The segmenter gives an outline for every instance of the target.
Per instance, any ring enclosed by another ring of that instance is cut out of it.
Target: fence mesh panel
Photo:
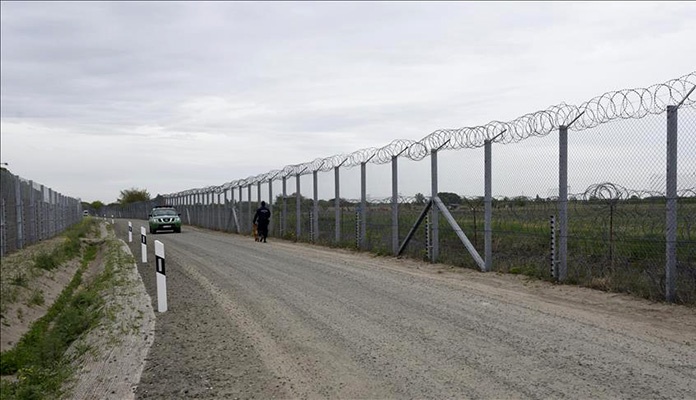
[[[14,175],[2,167],[0,171],[0,255],[5,255],[11,253],[42,240],[54,237],[81,220],[82,216],[82,207],[79,199],[70,198],[34,182]]]
[[[440,211],[436,222],[429,213],[405,245],[402,255],[478,269],[482,266],[474,259],[486,257],[485,150],[490,141],[492,181],[490,260],[493,270],[560,280],[606,290],[629,292],[652,299],[665,299],[667,258],[666,219],[667,106],[683,103],[678,113],[678,165],[676,301],[696,304],[696,182],[696,95],[686,96],[696,84],[696,73],[645,88],[608,92],[578,106],[561,104],[505,122],[492,122],[483,126],[438,130],[418,141],[397,139],[381,148],[360,149],[352,153],[332,156],[212,187],[165,195],[195,211],[192,223],[214,227],[212,222],[200,221],[199,215],[212,206],[192,203],[192,196],[242,188],[244,194],[235,193],[234,205],[241,233],[248,233],[258,198],[256,184],[263,182],[262,199],[270,181],[273,188],[271,234],[293,240],[372,251],[379,254],[394,254],[393,227],[398,222],[398,242],[400,247],[431,200],[433,179],[437,179],[438,195],[455,225]],[[567,203],[561,198],[561,126],[569,126],[567,153]],[[398,220],[392,221],[392,160],[398,160]],[[341,205],[336,219],[334,168],[339,168]],[[319,204],[315,210],[313,173],[318,173]],[[299,220],[296,176],[301,176]],[[2,210],[9,216],[13,211],[9,197]],[[462,237],[471,244],[476,257],[462,244]],[[281,180],[286,179],[286,198],[282,198]],[[437,172],[430,168],[437,154]],[[366,173],[365,193],[362,180],[363,165]],[[567,254],[559,243],[567,239]],[[567,204],[567,226],[562,212]],[[561,228],[567,228],[567,237],[562,235]],[[362,195],[368,199],[363,210]],[[436,239],[433,227],[439,226]],[[246,190],[252,184],[251,197]]]

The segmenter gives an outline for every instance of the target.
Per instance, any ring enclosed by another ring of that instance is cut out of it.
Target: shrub
[[[58,267],[60,263],[54,255],[55,254],[50,254],[42,252],[37,255],[34,259],[34,264],[36,268],[42,269],[48,271],[52,270]]]
[[[35,290],[32,294],[31,298],[29,300],[29,305],[31,306],[36,305],[40,306],[44,304],[45,300],[43,294],[40,290]]]
[[[25,274],[23,273],[19,273],[12,279],[11,283],[16,286],[27,287],[28,285],[28,280]]]

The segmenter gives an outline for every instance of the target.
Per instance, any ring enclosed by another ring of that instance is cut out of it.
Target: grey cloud
[[[584,101],[607,90],[659,82],[689,72],[695,60],[691,53],[670,50],[694,47],[694,6],[677,3],[592,3],[364,2],[1,2],[1,84],[0,112],[3,122],[20,122],[112,141],[116,135],[128,143],[147,138],[170,150],[187,143],[193,158],[203,154],[228,168],[236,162],[219,148],[204,148],[228,142],[230,137],[244,144],[246,154],[261,151],[253,139],[263,137],[291,163],[388,143],[397,138],[420,139],[436,129],[480,125],[494,119],[508,120],[562,101]],[[669,66],[659,59],[673,53]],[[9,147],[2,152],[21,158]],[[195,140],[206,134],[208,145]],[[207,184],[219,182],[211,177]]]

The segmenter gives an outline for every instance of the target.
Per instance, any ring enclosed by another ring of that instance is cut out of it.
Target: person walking
[[[265,242],[267,238],[268,234],[268,228],[270,220],[271,214],[270,210],[266,206],[265,201],[261,201],[261,207],[258,208],[253,218],[253,223],[256,224],[258,223],[258,232],[260,236],[260,241]]]

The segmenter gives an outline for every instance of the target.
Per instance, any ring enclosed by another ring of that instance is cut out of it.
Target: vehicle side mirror
[[[152,217],[152,214],[148,214],[148,217]]]
[[[178,216],[181,216],[181,213],[178,213]]]

